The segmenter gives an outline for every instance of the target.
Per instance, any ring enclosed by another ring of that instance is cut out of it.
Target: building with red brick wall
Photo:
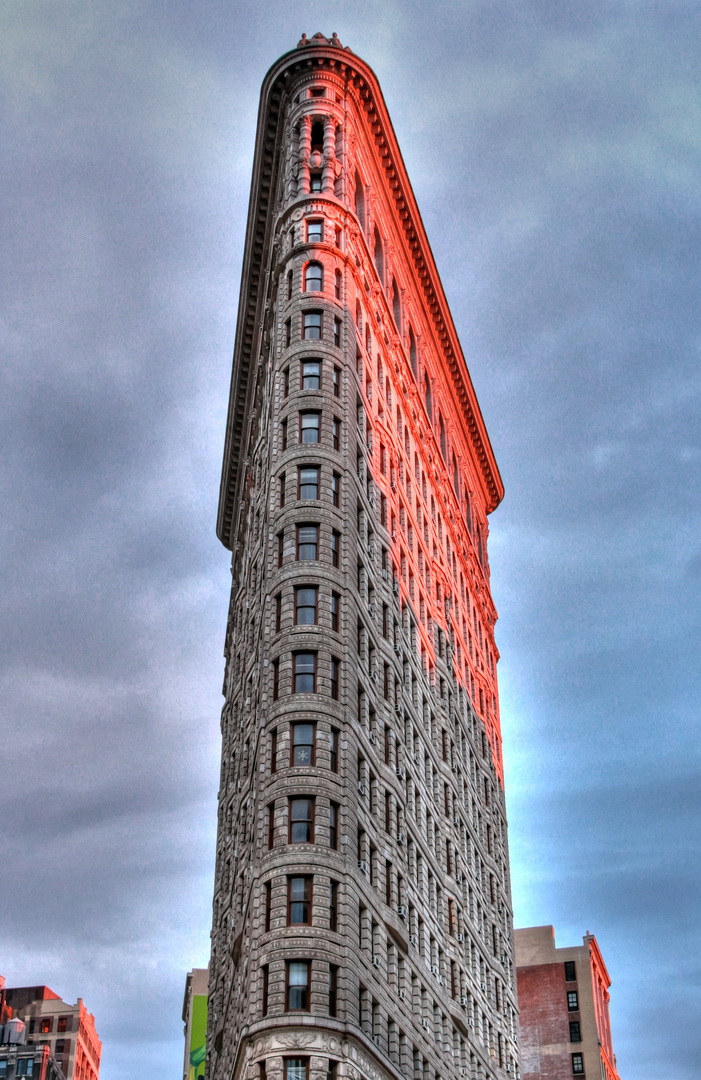
[[[102,1045],[96,1032],[94,1015],[89,1013],[80,997],[75,1005],[68,1004],[47,986],[5,988],[5,1001],[13,1016],[25,1021],[27,1045],[48,1045],[67,1080],[98,1080]]]
[[[611,982],[595,937],[587,933],[581,946],[556,949],[554,929],[552,925],[514,930],[521,1033],[521,1063],[523,1080],[569,1080],[574,1076],[587,1077],[591,1080],[619,1080],[612,1044],[609,1010],[609,989]]]

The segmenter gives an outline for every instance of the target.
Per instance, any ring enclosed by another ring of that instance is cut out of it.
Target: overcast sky
[[[0,971],[12,986],[46,982],[68,1000],[84,997],[104,1042],[102,1080],[177,1078],[182,1060],[181,1004],[186,970],[208,962],[224,636],[230,579],[228,554],[215,539],[215,521],[241,258],[260,83],[269,66],[304,33],[333,32],[373,66],[383,88],[505,482],[506,498],[491,519],[492,583],[500,616],[497,631],[516,926],[553,923],[561,946],[595,932],[613,980],[612,1029],[622,1080],[690,1080],[700,1075],[699,786],[700,396],[701,7],[692,0],[409,2],[242,3],[235,0],[7,0],[0,8],[0,140],[1,544]]]

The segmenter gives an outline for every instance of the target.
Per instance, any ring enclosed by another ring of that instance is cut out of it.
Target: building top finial
[[[318,32],[308,39],[306,33],[303,33],[296,47],[301,48],[310,45],[328,45],[343,48],[336,32],[333,33],[330,39],[324,36],[321,32]]]

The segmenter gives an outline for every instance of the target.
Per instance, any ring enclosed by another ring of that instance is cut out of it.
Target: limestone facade
[[[486,1080],[519,1073],[510,887],[494,638],[496,614],[489,589],[487,516],[503,496],[500,476],[378,83],[370,68],[334,38],[315,35],[281,58],[266,75],[261,94],[220,497],[218,536],[232,552],[232,592],[226,637],[221,777],[210,977],[207,1067],[209,1080],[435,1080]]]

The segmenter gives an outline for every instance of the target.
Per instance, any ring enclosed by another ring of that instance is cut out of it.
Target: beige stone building
[[[334,37],[313,36],[275,62],[262,83],[217,528],[232,557],[232,592],[226,637],[221,775],[209,997],[207,1073],[210,1080],[436,1080],[491,1080],[518,1075],[515,970],[494,635],[496,616],[489,585],[487,517],[503,496],[501,479],[379,85],[370,68]]]
[[[6,1002],[13,1015],[26,1023],[26,1039],[28,1044],[43,1044],[48,1046],[67,1080],[99,1080],[99,1074],[102,1045],[96,1031],[94,1014],[89,1013],[81,998],[74,1004],[69,1004],[47,986],[7,988],[4,992]]]
[[[610,979],[595,937],[587,933],[581,946],[556,948],[554,927],[549,926],[518,929],[514,932],[521,1025],[521,1060],[523,1080],[568,1080],[572,1077],[587,1077],[591,1080],[619,1080],[612,1042],[609,1008]]]

